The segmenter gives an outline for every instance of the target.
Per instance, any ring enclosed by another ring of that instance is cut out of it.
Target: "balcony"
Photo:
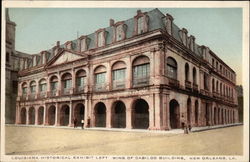
[[[149,84],[149,77],[140,77],[142,78],[137,77],[139,78],[134,78],[133,81],[133,87],[137,87],[150,85]]]
[[[193,90],[194,92],[198,92],[198,85],[194,83],[193,84]]]
[[[84,86],[79,86],[75,88],[75,93],[83,93],[84,91]]]
[[[49,93],[50,98],[51,97],[53,97],[57,96],[57,90],[51,90]]]
[[[192,89],[191,84],[191,82],[186,80],[185,83],[185,87],[186,89],[191,90]]]
[[[214,91],[213,93],[213,97],[217,98],[218,100],[220,97],[220,96],[218,92]]]
[[[43,91],[38,94],[38,98],[41,99],[46,97],[46,91]]]
[[[121,81],[117,80],[113,80],[112,90],[113,89],[124,89],[125,87],[125,81],[123,80]]]
[[[103,84],[98,84],[94,85],[94,90],[97,91],[105,91],[107,86],[106,85],[105,83],[101,83]]]
[[[210,96],[210,92],[208,90],[202,89],[201,90],[201,94],[206,96]]]
[[[72,90],[72,88],[66,88],[62,89],[62,95],[70,95]]]
[[[171,87],[175,88],[179,88],[179,81],[175,79],[171,78],[168,78],[168,85]]]
[[[36,93],[31,93],[28,98],[29,100],[33,100],[36,99]]]
[[[27,94],[22,94],[22,96],[20,96],[20,100],[24,101],[27,100]]]

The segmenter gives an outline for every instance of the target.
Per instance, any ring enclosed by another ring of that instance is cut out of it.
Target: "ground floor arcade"
[[[216,125],[236,123],[238,122],[238,112],[236,108],[220,104],[216,102],[195,97],[182,94],[173,94],[149,94],[138,97],[138,96],[119,98],[102,98],[98,96],[94,97],[90,100],[87,99],[83,100],[67,100],[55,102],[38,102],[20,103],[17,107],[16,124],[39,125],[64,126],[73,126],[74,119],[77,119],[77,126],[81,125],[80,121],[84,119],[85,127],[98,127],[115,128],[138,129],[144,129],[165,130],[181,128],[183,123],[193,126],[199,126]]]

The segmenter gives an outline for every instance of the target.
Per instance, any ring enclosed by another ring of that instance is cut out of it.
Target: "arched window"
[[[112,84],[113,82],[112,86],[113,84],[112,88],[114,89],[125,88],[125,80],[126,64],[124,62],[120,61],[116,62],[114,65],[113,63],[112,70]]]
[[[102,65],[100,66],[99,66],[94,70],[95,78],[95,89],[96,91],[105,90],[106,88],[106,83],[105,85],[106,79],[106,67]]]
[[[204,73],[204,88],[205,90],[209,90],[209,86],[208,83],[209,85],[208,80],[208,74],[206,73]]]
[[[220,83],[220,93],[222,96],[223,91],[222,93],[222,83]]]
[[[78,71],[77,71],[76,75],[76,79],[77,91],[83,91],[84,89],[85,80],[86,76],[86,72],[84,70],[80,70]]]
[[[43,98],[44,97],[45,97],[47,89],[47,84],[45,79],[41,79],[39,82],[39,97]]]
[[[50,89],[52,96],[55,96],[56,94],[56,92],[58,88],[58,78],[56,76],[52,76],[50,80]]]
[[[30,92],[34,94],[36,91],[36,82],[34,81],[33,80],[30,84]]]
[[[185,65],[185,81],[189,81],[189,66],[187,62]]]
[[[150,68],[150,61],[148,57],[146,56],[140,56],[136,58],[133,62],[133,86],[140,86],[147,85],[149,84]]]
[[[27,94],[27,83],[23,83],[22,86],[22,94],[25,95]]]
[[[216,91],[218,94],[219,90],[219,83],[217,79],[216,84]]]
[[[193,84],[197,84],[196,73],[196,68],[194,66],[193,71]]]
[[[63,94],[69,94],[72,87],[72,77],[70,73],[65,73],[64,75],[63,73],[62,80],[62,86],[63,84],[62,90]]]
[[[39,91],[41,92],[45,92],[47,89],[47,84],[45,79],[41,79],[39,83]]]
[[[177,62],[172,57],[168,57],[167,60],[167,67],[166,72],[168,77],[173,79],[177,80]]]

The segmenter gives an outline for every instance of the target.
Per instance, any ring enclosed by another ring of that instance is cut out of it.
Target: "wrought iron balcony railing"
[[[145,86],[149,85],[149,77],[139,77],[141,78],[137,77],[139,78],[133,78],[133,86],[136,87],[141,86]]]
[[[112,90],[113,89],[121,89],[125,88],[125,81],[113,80]]]

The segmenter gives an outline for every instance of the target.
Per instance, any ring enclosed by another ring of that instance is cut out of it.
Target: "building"
[[[195,44],[195,36],[188,36],[188,32],[185,28],[181,29],[174,24],[172,15],[164,14],[157,9],[147,12],[138,11],[134,17],[125,21],[114,22],[111,18],[109,27],[99,29],[91,34],[82,36],[75,40],[62,44],[58,41],[52,49],[44,51],[36,55],[32,55],[32,59],[26,59],[19,72],[17,105],[16,106],[16,124],[44,125],[57,126],[72,126],[75,118],[79,121],[85,119],[85,126],[94,127],[161,130],[180,128],[184,122],[193,126],[202,126],[234,123],[238,122],[237,96],[235,87],[236,73],[227,65],[211,50],[207,46]]]
[[[6,94],[5,119],[5,123],[15,123],[16,109],[16,104],[18,81],[18,73],[20,65],[24,59],[24,58],[28,58],[32,56],[29,55],[15,50],[15,31],[16,25],[14,22],[10,21],[8,9],[6,9],[6,58],[5,62],[6,70]]]

